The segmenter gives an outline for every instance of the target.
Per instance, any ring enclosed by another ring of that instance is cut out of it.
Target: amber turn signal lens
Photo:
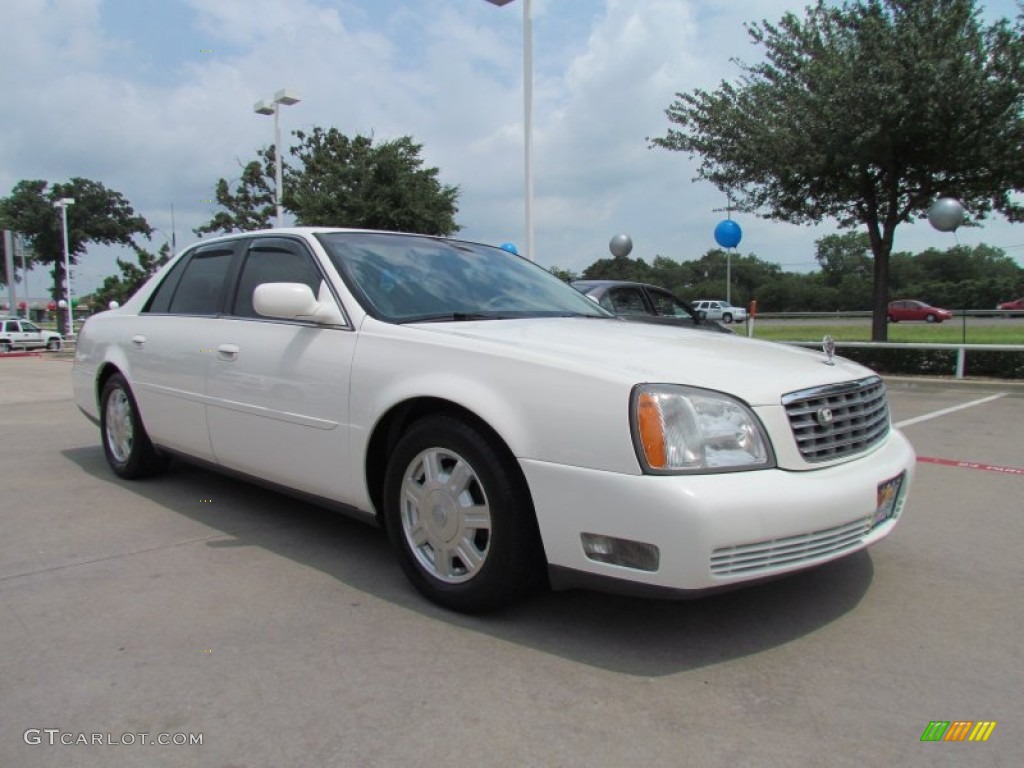
[[[639,398],[637,406],[637,416],[639,435],[647,463],[653,469],[664,469],[667,463],[664,427],[661,411],[654,394],[649,393],[642,393]]]

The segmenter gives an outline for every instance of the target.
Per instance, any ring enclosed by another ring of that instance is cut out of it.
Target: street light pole
[[[275,178],[275,193],[276,227],[279,228],[283,227],[283,205],[282,201],[283,165],[279,118],[280,105],[293,105],[300,101],[299,97],[293,92],[284,89],[278,91],[268,103],[262,100],[257,102],[253,108],[255,113],[274,116]]]
[[[69,251],[69,243],[67,219],[67,207],[76,201],[72,198],[62,198],[54,203],[55,206],[60,208],[62,213],[63,243],[64,251],[65,290],[67,309],[67,335],[72,337],[74,332],[73,321],[73,309],[71,291],[70,258]]]
[[[532,212],[533,193],[532,130],[533,83],[532,44],[532,0],[523,0],[523,52],[524,108],[524,152],[525,174],[525,223],[526,255],[531,261],[535,260],[533,219]],[[500,7],[509,4],[513,0],[485,0],[490,3]]]

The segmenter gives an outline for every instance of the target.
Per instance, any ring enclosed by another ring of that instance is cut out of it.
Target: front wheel
[[[926,315],[925,320],[928,323],[934,323],[938,321],[938,319],[936,315],[930,313]]]
[[[421,594],[442,606],[462,612],[475,612],[495,608],[525,594],[540,582],[543,574],[543,557],[532,504],[524,479],[508,450],[486,431],[452,416],[434,416],[415,423],[399,441],[389,461],[385,480],[384,511],[386,526],[404,572]]]
[[[61,346],[60,340],[51,338],[47,341],[46,345],[46,349],[50,351],[58,351]]]
[[[166,467],[167,459],[156,452],[143,426],[136,403],[127,382],[121,374],[114,374],[105,383],[100,402],[100,426],[104,452],[109,465],[118,476],[128,479],[138,479],[156,474]]]
[[[726,324],[731,324],[733,321],[733,315],[730,313],[724,313],[722,317],[722,321]]]

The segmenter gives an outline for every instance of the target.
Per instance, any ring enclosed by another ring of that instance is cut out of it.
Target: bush
[[[838,350],[838,354],[869,367],[881,373],[944,376],[951,376],[956,372],[956,350],[907,349],[844,347]],[[967,350],[964,376],[1024,379],[1024,353],[999,351]]]

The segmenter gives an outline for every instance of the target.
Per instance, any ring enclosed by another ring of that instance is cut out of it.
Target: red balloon
[[[48,303],[48,308],[51,312],[52,311],[56,309],[56,303],[52,301]]]
[[[19,309],[24,310],[27,308],[27,304],[25,301],[21,301],[18,305]]]

